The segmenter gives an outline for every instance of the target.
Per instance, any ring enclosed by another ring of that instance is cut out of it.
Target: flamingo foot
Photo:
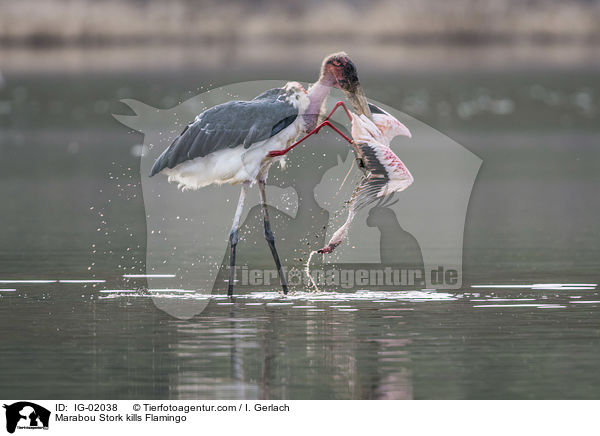
[[[327,254],[333,252],[337,246],[339,246],[342,241],[341,240],[337,242],[332,242],[330,243],[326,246],[316,251],[320,254]]]

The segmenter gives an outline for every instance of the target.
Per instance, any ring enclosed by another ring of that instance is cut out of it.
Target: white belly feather
[[[178,183],[178,187],[184,190],[200,188],[212,184],[235,184],[247,181],[254,182],[261,171],[265,171],[274,162],[278,160],[283,167],[285,160],[285,156],[272,158],[267,156],[270,151],[283,149],[292,144],[303,130],[303,117],[299,116],[294,122],[276,135],[264,141],[259,142],[246,149],[242,145],[232,148],[222,149],[205,156],[186,161],[171,169],[165,168],[162,172],[168,176],[168,181]]]

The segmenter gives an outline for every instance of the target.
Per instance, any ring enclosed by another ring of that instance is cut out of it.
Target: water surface
[[[117,123],[109,114],[129,112],[118,100],[131,97],[166,109],[206,88],[243,80],[264,79],[266,72],[217,76],[194,72],[183,74],[5,74],[6,85],[0,91],[0,196],[2,203],[0,241],[0,392],[4,398],[317,398],[321,399],[412,398],[599,398],[600,386],[597,363],[600,359],[600,298],[597,287],[600,235],[598,231],[600,138],[597,70],[561,70],[366,74],[363,82],[368,95],[418,118],[445,133],[484,160],[469,205],[464,241],[463,289],[451,292],[420,289],[326,293],[299,292],[283,299],[275,290],[247,292],[229,300],[221,295],[213,296],[204,312],[190,320],[176,319],[156,308],[152,298],[190,299],[202,297],[166,292],[159,296],[148,293],[144,273],[146,231],[137,151],[144,138]],[[278,77],[313,80],[310,74],[281,71]]]

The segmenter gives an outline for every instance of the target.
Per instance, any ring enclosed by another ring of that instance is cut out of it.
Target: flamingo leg
[[[344,110],[349,120],[352,121],[352,118],[350,112],[347,107],[345,103],[342,101],[338,101],[334,106],[328,115],[324,120],[325,121],[329,119],[339,107],[343,107]]]
[[[284,295],[287,294],[288,290],[287,283],[275,245],[275,238],[271,229],[268,211],[265,188],[265,180],[259,180],[259,188],[263,213],[264,227],[264,234],[270,249],[278,271]]]
[[[235,278],[235,270],[236,248],[239,238],[238,234],[239,224],[247,191],[250,184],[249,182],[244,182],[242,186],[236,210],[230,235],[230,268],[229,272],[228,295],[230,298],[233,294],[233,289]]]
[[[276,150],[269,152],[268,156],[271,157],[281,156],[286,154],[309,137],[313,135],[318,133],[322,128],[326,126],[330,127],[352,145],[353,141],[332,124],[329,120],[326,120],[321,123],[314,129],[302,138],[291,145],[285,149],[281,150]]]
[[[338,101],[324,120],[314,129],[299,140],[290,146],[283,150],[270,151],[269,156],[272,157],[281,156],[286,154],[306,139],[314,134],[317,134],[320,130],[320,129],[326,125],[332,128],[346,140],[350,143],[353,141],[347,137],[328,121],[335,112],[339,107],[343,107],[344,110],[350,121],[352,121],[351,115],[346,105],[343,101]]]

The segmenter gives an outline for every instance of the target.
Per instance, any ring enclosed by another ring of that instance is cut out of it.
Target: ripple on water
[[[199,300],[205,301],[210,300],[215,301],[219,305],[230,305],[241,301],[246,306],[259,305],[265,305],[270,307],[285,306],[291,306],[295,308],[311,310],[317,307],[309,303],[334,303],[329,307],[342,311],[356,311],[351,302],[368,302],[382,304],[393,302],[409,302],[452,301],[460,299],[462,295],[430,290],[394,291],[380,291],[360,290],[353,293],[345,292],[312,292],[306,291],[292,292],[285,296],[276,291],[270,292],[254,292],[233,296],[238,301],[230,302],[228,296],[222,294],[214,295],[203,293],[188,289],[164,288],[166,289],[107,289],[99,291],[101,299],[136,298]]]
[[[471,288],[475,288],[518,289],[547,290],[595,290],[598,284],[584,283],[546,283],[548,284],[540,283],[537,284],[504,284],[482,285],[472,285]]]
[[[236,298],[261,300],[276,300],[322,302],[344,302],[359,301],[380,302],[401,301],[452,301],[457,299],[456,295],[448,293],[431,291],[378,291],[360,290],[354,293],[338,292],[304,292],[300,291],[291,293],[286,296],[282,296],[279,292],[254,292],[242,295],[237,295]]]
[[[121,277],[128,278],[173,278],[177,276],[174,274],[125,274]]]
[[[541,309],[552,309],[565,308],[568,307],[563,305],[557,304],[545,304],[541,303],[535,304],[536,303],[530,304],[494,304],[474,305],[473,308],[516,308],[531,307]]]
[[[460,292],[452,293],[426,289],[403,291],[383,291],[359,290],[355,292],[330,292],[296,291],[284,296],[279,291],[265,292],[253,292],[235,295],[232,302],[228,296],[223,294],[213,295],[190,289],[160,288],[156,289],[101,289],[99,299],[137,298],[196,300],[194,301],[213,301],[220,306],[228,306],[238,304],[249,306],[284,307],[289,306],[295,309],[303,309],[307,311],[319,311],[334,309],[339,312],[352,312],[360,310],[356,305],[361,302],[380,304],[379,310],[403,311],[415,309],[407,307],[384,307],[392,303],[419,303],[464,300],[474,303],[472,308],[516,308],[561,309],[576,304],[586,304],[593,305],[600,304],[600,300],[578,300],[582,295],[569,295],[569,301],[550,302],[547,295],[536,296],[524,295],[500,297],[493,295],[482,295],[476,293]],[[541,284],[473,285],[472,288],[529,289],[533,291],[562,290],[580,290],[595,289],[596,284],[586,283],[551,283]],[[102,283],[102,279],[83,279],[72,280],[62,279],[60,280],[5,280],[0,283]],[[15,288],[0,288],[0,293],[17,292]],[[154,276],[168,277],[168,274]],[[148,277],[153,275],[136,275]]]

